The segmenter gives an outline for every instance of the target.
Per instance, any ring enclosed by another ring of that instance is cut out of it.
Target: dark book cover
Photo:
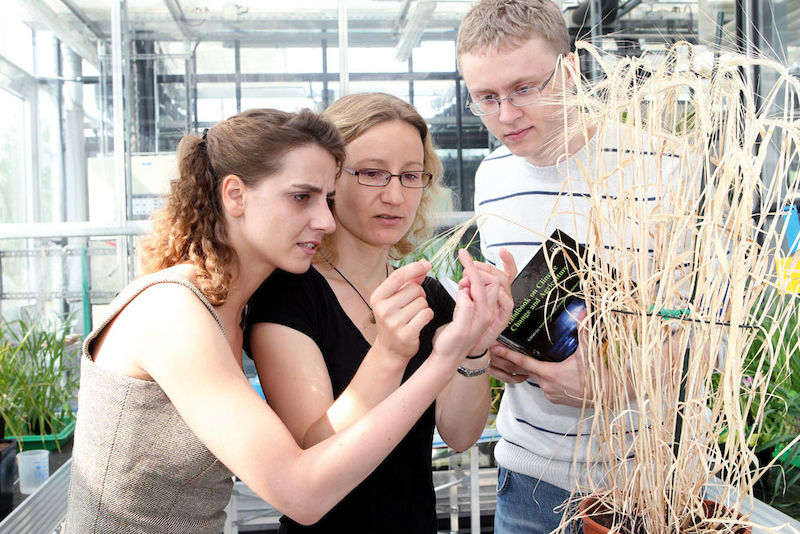
[[[500,341],[515,350],[540,360],[558,362],[567,358],[578,349],[578,326],[577,317],[586,306],[579,294],[580,279],[576,271],[584,247],[562,231],[557,230],[543,243],[541,248],[518,274],[511,286],[515,306],[509,324],[499,337]]]

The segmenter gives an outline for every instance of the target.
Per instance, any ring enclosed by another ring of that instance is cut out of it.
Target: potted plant
[[[0,414],[5,425],[5,437],[16,439],[20,450],[37,448],[60,449],[61,444],[70,437],[74,427],[74,414],[72,408],[77,392],[79,375],[75,359],[78,350],[77,337],[70,333],[70,320],[58,318],[33,321],[19,319],[11,321],[0,320],[0,339],[3,347],[0,364],[0,382],[4,384],[0,405]]]
[[[565,189],[575,180],[585,181],[591,191],[579,200],[589,204],[588,234],[574,269],[582,279],[577,295],[585,300],[588,314],[582,325],[586,336],[584,426],[588,467],[572,506],[565,507],[560,530],[567,532],[577,523],[626,534],[746,532],[752,527],[747,515],[756,482],[768,472],[772,458],[760,462],[757,451],[768,448],[791,463],[800,441],[795,429],[798,397],[782,379],[786,366],[797,361],[797,318],[800,314],[800,296],[780,293],[785,286],[775,268],[787,259],[780,245],[786,233],[780,207],[800,191],[796,168],[800,163],[800,126],[792,108],[800,96],[800,81],[778,62],[731,53],[702,57],[698,48],[684,42],[637,57],[609,58],[587,43],[577,42],[578,52],[593,57],[600,72],[597,82],[582,79],[577,62],[560,64],[575,84],[563,105],[579,113],[568,134],[581,134],[599,146],[617,146],[589,161],[581,176],[565,176]],[[451,240],[436,255],[448,257],[469,226],[482,221],[470,220],[450,232]],[[753,96],[752,66],[759,65],[762,97]],[[791,484],[799,479],[783,464]],[[713,492],[716,502],[702,497]],[[540,229],[527,229],[540,238]]]
[[[754,489],[758,498],[800,520],[800,503],[796,497],[800,492],[800,444],[791,445],[800,431],[800,331],[800,319],[797,314],[789,314],[785,319],[784,335],[776,339],[767,339],[769,328],[759,331],[748,355],[741,397],[742,408],[746,409],[748,423],[752,425],[760,415],[753,404],[747,406],[747,400],[752,395],[763,396],[763,420],[759,432],[753,436],[754,449],[760,465],[774,464],[758,482]],[[777,349],[777,364],[774,369],[770,388],[761,390],[757,386],[757,378],[766,372],[759,356],[761,347],[766,342]],[[780,319],[784,307],[793,303],[794,295],[788,294],[779,297],[776,301],[774,310],[768,310],[765,327],[774,321],[773,317]]]
[[[800,130],[791,105],[800,93],[800,83],[776,62],[730,54],[701,61],[697,48],[684,43],[640,57],[607,59],[586,43],[576,45],[597,60],[604,76],[596,83],[579,79],[576,65],[565,65],[577,81],[572,100],[564,105],[580,107],[578,129],[596,128],[595,138],[602,144],[604,135],[615,135],[619,150],[585,171],[591,188],[588,243],[577,268],[582,278],[580,294],[587,303],[586,423],[593,430],[584,443],[591,463],[577,498],[583,505],[566,509],[562,529],[582,519],[586,530],[592,523],[604,523],[607,531],[644,533],[693,532],[743,532],[751,527],[745,511],[756,481],[766,472],[756,455],[757,441],[768,421],[768,400],[781,369],[780,343],[792,334],[789,319],[800,314],[797,295],[787,296],[779,307],[775,263],[784,257],[779,244],[785,229],[769,208],[796,194],[799,184],[787,178],[800,157]],[[761,69],[762,99],[754,97],[748,72],[756,62]],[[719,497],[716,503],[701,498],[712,485]],[[624,116],[629,127],[612,130],[611,123]],[[784,443],[783,454],[800,440],[794,435]],[[659,169],[642,167],[655,160]],[[636,75],[644,69],[651,74],[644,78]],[[637,158],[646,151],[656,158]],[[746,375],[755,364],[759,372]]]
[[[800,520],[800,464],[800,445],[795,441],[800,431],[800,391],[784,387],[776,386],[772,397],[765,407],[765,419],[772,419],[770,423],[765,423],[757,440],[755,451],[762,463],[771,466],[753,489],[757,498],[793,517]],[[800,375],[800,371],[792,370],[793,373]],[[769,458],[775,458],[774,464]]]

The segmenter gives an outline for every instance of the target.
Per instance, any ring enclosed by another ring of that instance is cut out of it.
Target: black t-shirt
[[[431,471],[431,454],[435,407],[431,405],[399,444],[368,478],[359,485],[315,525],[306,528],[284,516],[281,521],[280,533],[304,532],[327,533],[349,532],[434,534],[437,530],[435,503]],[[306,334],[318,345],[325,360],[332,384],[334,398],[338,397],[351,381],[369,349],[370,345],[345,313],[324,277],[312,267],[308,272],[298,275],[276,270],[257,290],[248,306],[245,328],[245,344],[249,336],[248,326],[261,322],[270,322],[284,325]],[[434,319],[421,331],[419,351],[410,361],[404,374],[404,382],[431,353],[434,330],[452,319],[454,303],[442,286],[435,279],[427,278],[423,283],[429,305],[434,312]]]

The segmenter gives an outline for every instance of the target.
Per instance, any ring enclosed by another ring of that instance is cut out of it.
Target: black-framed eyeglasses
[[[555,67],[546,80],[538,87],[525,86],[520,89],[510,92],[505,98],[497,98],[493,96],[488,96],[480,100],[467,102],[465,107],[471,111],[475,116],[484,116],[498,113],[500,110],[500,102],[507,101],[516,107],[522,107],[531,105],[538,101],[542,96],[542,92],[554,76],[556,70]],[[472,97],[468,94],[468,100]]]
[[[425,171],[402,171],[398,174],[394,174],[387,170],[371,168],[364,168],[356,170],[343,166],[343,170],[356,176],[358,183],[362,185],[374,187],[383,187],[389,184],[392,177],[398,177],[402,186],[409,188],[425,188],[430,185],[432,178],[432,174]]]

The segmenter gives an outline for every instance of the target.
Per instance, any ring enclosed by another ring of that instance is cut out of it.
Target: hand
[[[462,249],[458,251],[459,259],[464,267],[464,275],[459,284],[452,322],[440,328],[434,340],[434,352],[451,359],[453,364],[459,362],[492,323],[495,315],[499,293],[499,285],[495,284],[489,286],[488,291],[483,276],[466,250]]]
[[[408,360],[415,355],[419,348],[419,336],[422,328],[432,320],[434,313],[429,307],[424,290],[421,285],[430,269],[430,263],[422,259],[399,268],[389,275],[371,295],[370,302],[376,321],[377,332],[375,346],[389,353]]]
[[[490,344],[494,342],[499,335],[507,326],[514,304],[511,292],[511,283],[514,279],[517,271],[513,256],[505,249],[501,249],[500,256],[503,261],[504,271],[500,270],[490,264],[482,262],[476,262],[475,264],[483,279],[490,301],[495,300],[497,304],[491,324],[470,350],[469,354],[482,354]]]
[[[506,382],[515,383],[530,379],[539,385],[548,401],[552,403],[577,407],[591,404],[592,393],[591,388],[585,381],[586,352],[588,344],[588,334],[585,328],[579,326],[579,347],[573,354],[561,362],[540,361],[499,344],[492,346],[492,364],[490,371],[492,375]],[[584,310],[577,319],[582,322],[587,315]]]
[[[529,378],[529,374],[527,370],[520,366],[515,364],[512,360],[506,358],[506,354],[509,352],[524,358],[531,358],[528,356],[508,349],[502,344],[496,343],[490,347],[491,363],[488,372],[492,376],[508,384],[514,384],[524,382]]]

